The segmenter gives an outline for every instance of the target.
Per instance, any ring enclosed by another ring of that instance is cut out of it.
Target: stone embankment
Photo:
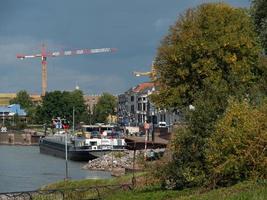
[[[87,164],[82,167],[83,169],[94,170],[108,171],[112,172],[112,175],[117,176],[121,175],[125,173],[125,171],[141,171],[142,169],[142,164],[144,160],[144,150],[138,150],[136,151],[135,160],[134,166],[133,167],[134,155],[134,151],[128,150],[126,150],[122,152],[113,152],[105,155],[99,158],[92,160],[90,160]],[[158,159],[162,156],[165,149],[155,149],[157,150],[148,149],[146,155],[147,160],[153,160]]]
[[[118,169],[131,169],[133,168],[134,152],[135,151],[131,151],[128,150],[121,152],[112,152],[101,157],[93,160],[90,160],[87,164],[83,166],[83,169],[96,170],[108,171],[112,171]],[[135,166],[137,168],[139,168],[137,164],[138,162],[138,157],[139,159],[143,151],[136,151]]]

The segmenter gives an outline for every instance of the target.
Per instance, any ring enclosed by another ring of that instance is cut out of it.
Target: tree
[[[65,91],[61,92],[61,91],[48,92],[43,98],[43,100],[42,105],[38,106],[37,109],[36,117],[37,117],[39,123],[50,123],[52,119],[57,117],[64,118],[69,121],[72,122],[73,112],[73,108],[75,111],[75,119],[76,123],[80,122],[82,119],[82,115],[83,117],[85,112],[86,114],[86,107],[84,102],[83,95],[82,91],[78,90],[74,90],[76,91],[69,92]]]
[[[171,183],[174,187],[178,188],[198,186],[209,183],[211,171],[208,158],[206,153],[208,146],[207,142],[215,131],[215,125],[217,121],[224,113],[228,105],[228,99],[231,95],[237,99],[253,99],[255,85],[262,80],[263,70],[262,65],[258,65],[259,61],[259,56],[261,51],[253,25],[252,21],[247,11],[243,9],[233,8],[223,3],[212,3],[208,4],[203,4],[194,9],[190,9],[178,19],[174,26],[171,27],[169,33],[164,39],[159,47],[155,62],[156,80],[155,80],[158,87],[158,92],[152,96],[152,100],[160,107],[168,107],[180,109],[184,114],[187,126],[180,128],[174,138],[172,149],[173,153],[172,160],[159,171],[161,176],[166,177],[164,181]],[[191,103],[196,109],[193,111],[188,108]]]
[[[264,48],[266,53],[267,51],[267,1],[265,0],[252,0],[251,9],[252,18],[253,18],[255,25],[257,33],[258,33],[261,40],[262,45]]]
[[[20,90],[16,95],[16,97],[10,100],[10,104],[20,104],[21,107],[26,110],[28,119],[26,120],[30,123],[34,123],[36,121],[34,120],[35,116],[36,108],[33,103],[30,96],[27,92],[26,90]]]
[[[20,106],[28,111],[32,106],[33,108],[33,103],[30,96],[27,92],[26,90],[23,90],[19,91],[16,95],[16,97],[10,100],[10,104],[20,104]]]
[[[178,107],[187,106],[194,103],[199,91],[204,91],[207,87],[212,92],[235,94],[239,93],[244,94],[257,79],[261,72],[257,64],[260,50],[250,17],[246,11],[242,9],[233,8],[222,3],[204,4],[194,9],[190,9],[178,19],[176,23],[170,28],[169,33],[164,39],[160,46],[155,60],[156,80],[159,87],[158,95],[155,95],[151,98],[161,107]]]
[[[117,102],[116,97],[108,93],[103,93],[99,100],[94,109],[93,116],[94,114],[94,121],[97,122],[107,122],[107,117],[110,115],[114,115],[116,110]]]

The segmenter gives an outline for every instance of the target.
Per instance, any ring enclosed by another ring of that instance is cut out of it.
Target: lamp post
[[[68,132],[67,134],[67,129],[65,129],[65,180],[68,180],[68,153],[67,140],[67,136]]]
[[[145,149],[144,158],[146,161],[147,153],[147,147],[148,137],[148,133],[150,126],[148,122],[147,124],[147,120],[144,124],[145,134]]]
[[[5,125],[5,112],[3,110],[3,128]]]
[[[74,136],[75,133],[75,107],[73,105],[73,125],[72,130]]]

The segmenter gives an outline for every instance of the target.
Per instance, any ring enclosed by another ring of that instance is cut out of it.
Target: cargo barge
[[[67,154],[69,160],[78,161],[86,161],[94,159],[102,156],[113,151],[124,151],[126,147],[125,139],[121,138],[90,138],[74,136],[68,136],[67,143]],[[41,138],[39,142],[40,153],[52,155],[58,157],[65,158],[65,134],[57,134],[59,135],[48,136]]]

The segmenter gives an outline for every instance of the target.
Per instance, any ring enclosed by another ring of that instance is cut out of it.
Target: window
[[[131,113],[134,113],[134,105],[131,105]]]
[[[134,99],[134,96],[131,96],[131,100],[133,103]]]
[[[143,111],[146,111],[146,103],[143,103]]]

